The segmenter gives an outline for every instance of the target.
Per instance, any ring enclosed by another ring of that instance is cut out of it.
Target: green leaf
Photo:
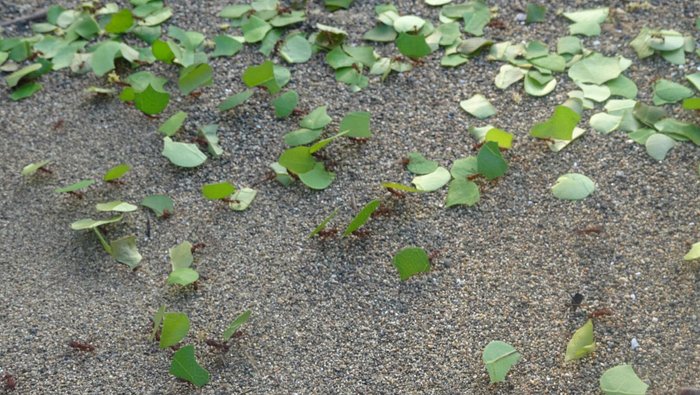
[[[290,63],[303,63],[309,60],[313,54],[312,47],[308,40],[301,34],[297,34],[289,37],[285,40],[279,51],[281,57]]]
[[[279,90],[279,88],[275,81],[274,64],[269,59],[260,65],[256,66],[249,66],[244,72],[242,78],[244,83],[249,87],[264,85],[269,87],[269,84],[273,84],[273,88],[269,90],[273,93]]]
[[[155,26],[159,25],[169,19],[173,14],[173,10],[169,7],[164,7],[159,10],[154,12],[146,17],[141,23],[142,25],[147,26]]]
[[[154,315],[153,322],[154,323],[152,331],[150,336],[149,337],[149,341],[153,341],[158,331],[159,330],[165,314],[166,306],[162,304]]]
[[[332,219],[336,216],[339,211],[340,208],[336,208],[336,209],[323,219],[319,225],[315,227],[313,231],[306,237],[311,238],[316,235],[323,230]]]
[[[499,72],[495,78],[495,86],[500,89],[505,89],[516,82],[524,78],[527,73],[521,68],[506,64],[501,66]]]
[[[249,4],[236,4],[230,5],[225,7],[218,15],[219,17],[231,19],[237,19],[243,17],[247,13],[253,9]]]
[[[387,25],[382,23],[378,23],[376,27],[366,32],[363,36],[363,40],[373,41],[378,42],[391,42],[395,40],[397,36],[397,33],[392,26]]]
[[[623,75],[621,75],[616,78],[605,83],[608,88],[609,88],[611,96],[619,96],[624,97],[630,99],[634,99],[637,95],[638,89],[634,81]]]
[[[241,104],[247,100],[253,95],[253,91],[249,89],[244,91],[236,94],[229,97],[221,103],[218,107],[219,111],[227,111]]]
[[[120,214],[104,220],[94,220],[90,218],[82,219],[74,222],[70,225],[72,230],[79,230],[94,229],[100,226],[121,221],[124,216]]]
[[[171,198],[166,195],[156,194],[145,197],[140,204],[145,207],[149,208],[154,211],[157,216],[162,217],[165,213],[172,214],[174,210],[174,204]]]
[[[425,250],[419,247],[406,247],[398,252],[393,259],[393,263],[399,273],[401,281],[404,281],[419,273],[426,273],[430,271],[430,261],[428,255]]]
[[[480,119],[484,119],[496,114],[496,110],[491,104],[484,96],[480,94],[476,94],[469,99],[460,102],[461,108],[473,116]]]
[[[597,85],[601,85],[618,77],[622,71],[618,58],[606,57],[598,53],[593,54],[576,63],[569,69],[568,74],[571,79],[578,83],[592,83]]]
[[[213,71],[210,65],[203,62],[202,64],[192,65],[181,70],[178,82],[179,87],[183,95],[187,95],[199,88],[211,85],[213,81],[212,76]]]
[[[43,89],[43,85],[39,83],[35,82],[28,82],[13,90],[9,97],[14,101],[18,101],[27,98],[31,96],[35,93]]]
[[[691,248],[688,252],[683,258],[685,260],[692,260],[700,258],[700,242],[698,242],[693,244]]]
[[[144,113],[150,115],[158,114],[166,108],[169,102],[169,94],[165,92],[161,92],[156,90],[149,84],[144,91],[135,93],[134,102],[135,106]]]
[[[310,143],[318,139],[324,130],[318,129],[313,130],[307,129],[299,129],[288,133],[283,136],[284,142],[291,147],[293,147]]]
[[[531,71],[526,74],[524,82],[524,86],[526,93],[532,96],[539,97],[544,96],[552,92],[555,88],[557,84],[556,78],[549,78],[544,82],[537,78],[539,73],[536,71]]]
[[[658,133],[654,133],[647,138],[645,144],[647,153],[653,158],[658,161],[662,161],[666,156],[669,151],[676,145],[675,141],[670,137],[664,134]]]
[[[229,56],[228,57],[236,55],[244,46],[237,40],[233,36],[225,35],[219,35],[214,38],[215,46],[215,51],[210,55],[213,57]]]
[[[510,149],[512,146],[513,135],[503,130],[496,128],[492,128],[486,133],[484,141],[488,142],[493,141],[491,142],[496,142],[501,149]]]
[[[137,210],[138,207],[132,204],[126,202],[120,201],[111,201],[109,202],[96,204],[97,211],[131,212]]]
[[[130,170],[130,165],[123,163],[115,166],[111,168],[104,174],[103,179],[105,181],[111,181],[116,180],[122,177]]]
[[[112,14],[109,23],[105,27],[105,29],[108,33],[119,34],[123,33],[127,31],[133,26],[134,22],[133,16],[130,10],[126,9],[119,10],[119,12]]]
[[[93,17],[87,14],[83,14],[70,28],[83,38],[88,39],[88,40],[92,38],[100,32],[100,28],[97,23]]]
[[[191,268],[180,268],[172,271],[169,275],[167,279],[167,284],[175,284],[185,286],[189,285],[195,282],[199,279],[199,273],[195,270]]]
[[[612,115],[605,113],[599,113],[592,115],[589,122],[592,127],[599,132],[606,134],[611,132],[615,130],[619,127],[623,117],[622,116]]]
[[[521,355],[517,352],[515,348],[509,344],[501,341],[491,341],[484,349],[482,358],[488,372],[491,383],[502,382],[513,365],[514,365],[521,359]]]
[[[275,116],[278,118],[283,118],[289,116],[294,110],[298,104],[299,96],[296,91],[291,90],[282,94],[273,100],[272,103],[275,110]]]
[[[171,49],[169,44],[161,40],[155,40],[151,45],[151,51],[153,55],[156,59],[169,64],[172,63],[175,58],[175,55]]]
[[[455,179],[460,178],[466,178],[473,175],[478,174],[478,160],[476,156],[469,156],[469,157],[458,159],[454,161],[450,170],[451,174]]]
[[[275,27],[283,27],[302,22],[306,20],[304,11],[292,11],[287,13],[281,13],[269,20],[270,24]]]
[[[114,61],[115,57],[121,52],[121,46],[119,42],[108,40],[110,41],[104,41],[97,45],[90,58],[90,64],[93,71],[97,76],[102,76],[115,68]]]
[[[7,85],[11,88],[16,86],[22,78],[42,68],[42,63],[35,63],[24,67],[14,72],[5,78]]]
[[[369,220],[373,212],[377,210],[381,204],[380,200],[376,199],[366,204],[350,222],[346,228],[343,233],[343,237],[347,236],[358,230],[361,227]]]
[[[169,249],[169,255],[171,263],[172,271],[179,269],[185,268],[189,268],[192,264],[194,259],[192,253],[192,244],[188,241],[183,241],[183,242]]]
[[[162,155],[169,159],[176,166],[188,168],[196,167],[204,163],[207,158],[205,154],[201,152],[196,144],[187,143],[173,142],[170,137],[164,137],[164,147],[162,153]]]
[[[342,131],[349,131],[346,137],[361,138],[368,138],[372,136],[370,128],[370,120],[371,114],[368,112],[348,112],[343,118],[340,123],[339,130]]]
[[[399,33],[406,33],[417,32],[426,24],[425,20],[417,16],[413,15],[408,15],[402,16],[394,20],[393,26],[395,31]]]
[[[470,181],[465,178],[455,178],[450,182],[447,196],[445,206],[447,208],[457,205],[461,205],[474,206],[480,199],[480,194],[478,186],[474,182]]]
[[[417,152],[412,152],[408,154],[409,163],[408,161],[407,169],[412,173],[419,175],[423,175],[428,174],[433,172],[437,169],[439,165],[436,161],[428,160],[421,154]]]
[[[315,166],[316,162],[315,158],[311,155],[309,147],[303,146],[288,149],[283,152],[279,159],[278,163],[290,171],[297,174],[302,174],[312,170]]]
[[[667,117],[665,110],[663,108],[647,105],[641,102],[637,102],[633,109],[633,114],[635,118],[646,125],[653,127],[656,123]]]
[[[402,55],[415,59],[423,57],[431,53],[431,48],[427,43],[424,36],[420,34],[413,34],[401,33],[396,40],[396,45]]]
[[[552,192],[556,198],[566,200],[582,200],[595,191],[595,183],[589,178],[581,174],[573,173],[569,173],[563,175],[558,178],[556,183],[552,188]]]
[[[600,378],[600,388],[603,393],[607,395],[642,395],[646,394],[648,385],[641,380],[635,373],[631,365],[623,364],[606,370]]]
[[[73,184],[71,184],[67,186],[55,189],[54,192],[61,193],[65,193],[74,192],[88,187],[94,184],[96,180],[92,179],[85,179],[80,181]]]
[[[322,190],[327,188],[334,181],[335,177],[335,173],[327,171],[323,163],[317,162],[312,170],[301,174],[299,174],[299,178],[304,184],[313,189],[318,190]]]
[[[486,142],[480,149],[477,156],[477,167],[479,174],[490,180],[497,178],[505,174],[508,168],[508,164],[502,156],[496,142]]]
[[[596,347],[594,337],[593,322],[590,318],[585,324],[574,333],[567,346],[565,361],[569,361],[582,358],[595,351]]]
[[[219,146],[219,139],[217,134],[218,128],[218,124],[209,124],[202,126],[199,130],[199,134],[207,143],[208,151],[212,156],[216,158],[220,157],[224,153],[223,149]]]
[[[411,182],[416,186],[416,188],[423,192],[431,192],[441,188],[449,182],[451,178],[451,174],[446,168],[439,166],[431,173],[415,177],[413,179]]]
[[[540,5],[532,3],[528,3],[526,9],[526,21],[525,19],[526,24],[537,23],[545,21],[545,16],[547,9],[545,6]]]
[[[683,85],[664,79],[660,79],[655,83],[654,88],[653,105],[660,105],[679,102],[679,101],[693,96],[693,91],[689,88]]]
[[[237,332],[239,328],[249,320],[251,314],[251,310],[246,310],[237,317],[227,328],[224,332],[223,337],[223,341],[225,342],[229,341],[232,336]]]
[[[111,241],[110,246],[111,248],[110,253],[116,261],[126,265],[133,270],[139,264],[142,259],[142,257],[137,248],[135,236],[127,236]]]
[[[170,369],[170,374],[187,381],[200,388],[209,382],[210,378],[209,372],[197,363],[194,353],[194,347],[192,344],[187,346],[183,347],[174,353]]]
[[[160,126],[158,130],[165,136],[173,136],[182,126],[188,114],[183,111],[178,111],[169,118],[162,124]]]
[[[475,2],[471,2],[471,6],[469,10],[463,14],[464,24],[464,32],[477,36],[481,36],[484,34],[483,30],[489,22],[491,17],[489,8],[485,3]]]
[[[332,121],[331,117],[327,115],[327,106],[320,106],[315,109],[307,115],[301,120],[300,125],[302,128],[313,129],[319,129],[323,128]]]
[[[233,185],[228,182],[222,182],[216,183],[206,184],[202,186],[201,191],[202,195],[206,198],[210,200],[218,200],[223,199],[228,197],[236,191],[236,189]]]
[[[31,163],[23,167],[21,174],[23,176],[28,176],[32,175],[37,172],[40,168],[42,168],[51,162],[51,160],[42,160],[42,161]]]
[[[572,138],[573,131],[580,119],[579,113],[569,107],[562,105],[558,105],[555,109],[553,114],[547,121],[534,125],[530,132],[531,136],[539,138],[549,138],[563,140],[571,140]]]
[[[691,110],[700,110],[700,97],[694,97],[692,98],[684,99],[682,105],[684,109]]]
[[[250,188],[242,188],[237,191],[231,196],[231,201],[228,207],[235,211],[242,211],[248,208],[256,196],[258,191]]]
[[[247,22],[241,26],[244,36],[246,42],[251,43],[262,41],[265,36],[272,28],[272,26],[262,19],[254,15],[249,17]]]

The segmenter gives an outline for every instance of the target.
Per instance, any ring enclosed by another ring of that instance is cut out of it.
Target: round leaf
[[[448,208],[457,205],[463,205],[472,206],[480,201],[480,194],[478,186],[475,183],[464,178],[456,178],[451,181],[449,187],[445,207]]]
[[[312,47],[308,40],[298,33],[286,39],[280,50],[280,54],[288,63],[303,63],[309,60],[313,54]]]
[[[200,278],[198,272],[191,268],[181,268],[172,271],[168,277],[167,282],[169,284],[176,284],[184,286],[191,284],[195,282]]]
[[[235,192],[236,188],[228,182],[217,183],[207,184],[203,185],[201,189],[202,195],[206,198],[212,200],[218,200],[226,198]]]
[[[673,148],[676,144],[674,140],[670,137],[664,134],[659,133],[655,133],[648,137],[645,144],[647,152],[651,157],[658,161],[662,161],[666,156],[669,150]]]
[[[327,188],[332,183],[335,178],[335,173],[327,171],[324,166],[322,162],[317,162],[312,170],[305,173],[299,174],[299,177],[302,182],[309,187],[316,190],[322,190]]]
[[[581,174],[574,173],[570,173],[560,176],[557,180],[556,184],[551,188],[553,193],[556,198],[566,200],[580,200],[585,198],[595,191],[595,183],[589,178]]]

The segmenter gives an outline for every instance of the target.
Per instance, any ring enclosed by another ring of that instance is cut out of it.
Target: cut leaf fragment
[[[484,119],[489,117],[495,114],[496,110],[493,106],[484,96],[480,94],[476,94],[469,99],[460,102],[460,107],[473,116],[480,119]]]
[[[593,322],[590,318],[585,324],[574,333],[567,346],[565,361],[569,361],[582,358],[595,351],[596,347],[594,337]]]
[[[396,267],[399,273],[401,281],[404,281],[419,273],[430,272],[430,260],[428,255],[425,250],[419,247],[408,247],[401,250],[394,256],[393,261],[394,266]]]
[[[484,348],[482,358],[488,372],[491,383],[502,382],[513,365],[514,365],[521,359],[521,355],[517,352],[515,348],[509,344],[501,341],[492,341]]]
[[[376,199],[366,204],[350,222],[346,228],[343,233],[343,237],[347,236],[358,230],[361,227],[369,220],[373,212],[377,210],[381,204],[380,200]]]
[[[251,314],[251,310],[246,310],[237,317],[227,328],[224,332],[223,337],[223,341],[225,342],[229,341],[232,336],[237,332],[239,328],[249,320]]]
[[[170,137],[164,137],[164,147],[162,153],[162,155],[169,159],[171,163],[179,167],[190,168],[196,167],[204,163],[207,158],[205,154],[201,152],[196,144],[187,143],[173,142]]]
[[[437,190],[441,188],[449,182],[451,178],[451,174],[446,168],[439,166],[431,173],[415,177],[411,182],[415,185],[417,189],[423,192],[431,192]]]
[[[159,346],[162,349],[170,347],[178,343],[187,336],[190,326],[189,320],[186,314],[174,312],[164,314],[163,325],[161,330]]]
[[[589,178],[581,174],[575,173],[571,173],[560,176],[557,180],[556,184],[552,187],[552,192],[556,198],[566,200],[581,200],[585,198],[595,191],[595,183]]]
[[[600,378],[600,388],[603,393],[607,395],[642,395],[646,394],[648,385],[639,378],[634,371],[631,365],[623,364],[606,370]]]
[[[195,357],[193,344],[183,347],[174,353],[170,369],[170,374],[187,381],[200,388],[209,382],[210,378],[209,372],[199,365]]]

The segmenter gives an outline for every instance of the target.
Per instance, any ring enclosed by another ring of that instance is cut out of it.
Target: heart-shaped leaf
[[[580,200],[585,198],[595,191],[595,183],[589,178],[581,174],[574,173],[571,173],[560,176],[557,180],[556,184],[552,187],[552,192],[557,199],[570,200]]]
[[[606,370],[600,378],[600,388],[603,393],[607,395],[642,395],[646,394],[648,385],[639,378],[634,371],[631,365],[624,364]]]

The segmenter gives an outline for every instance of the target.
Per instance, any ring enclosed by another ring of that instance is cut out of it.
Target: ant
[[[272,180],[276,178],[276,174],[272,171],[269,171],[265,173],[265,177],[264,178],[253,183],[251,187],[255,187],[265,182],[271,181]]]
[[[591,225],[584,228],[578,229],[574,232],[580,235],[594,234],[598,234],[603,232],[603,227],[600,225]]]
[[[489,22],[487,26],[488,26],[495,29],[503,30],[506,28],[506,24],[502,20],[498,18],[494,18]]]
[[[192,139],[193,143],[196,143],[203,146],[207,146],[208,144],[207,140],[203,137],[201,136],[197,136]]]
[[[194,91],[190,93],[189,96],[195,99],[199,99],[203,93],[204,92],[198,91]]]
[[[288,14],[292,12],[292,9],[289,7],[278,5],[277,10],[278,14]]]
[[[43,173],[48,174],[53,174],[53,171],[49,169],[42,166],[43,167],[38,168],[37,170]]]
[[[369,236],[370,236],[371,232],[369,230],[363,229],[358,229],[351,233],[355,236],[359,238],[365,238]]]
[[[385,189],[395,197],[399,199],[403,199],[406,197],[406,193],[405,192],[392,188],[388,187]]]
[[[209,339],[208,339],[204,342],[208,345],[219,350],[219,351],[224,352],[224,353],[228,351],[230,347],[226,342],[220,342],[215,340]]]
[[[585,298],[586,297],[582,294],[578,292],[572,295],[571,296],[571,302],[567,305],[570,306],[571,312],[571,314],[575,312],[577,308],[580,308],[582,303]]]
[[[0,381],[5,381],[5,387],[10,391],[14,390],[16,387],[16,378],[8,373],[5,373]]]
[[[393,213],[393,209],[385,205],[380,205],[371,215],[372,218],[380,217],[385,216],[389,216]]]
[[[96,348],[95,346],[85,342],[73,340],[71,341],[70,341],[68,345],[72,348],[80,351],[87,352],[91,352],[95,350]]]
[[[431,264],[435,264],[433,263],[440,257],[441,253],[441,251],[439,250],[434,250],[429,254],[428,258]]]
[[[64,119],[61,118],[52,125],[53,130],[57,130],[62,128],[63,127],[65,122]]]
[[[195,253],[196,251],[205,247],[206,247],[206,244],[202,242],[198,242],[194,244],[193,244],[191,248],[191,253]]]
[[[605,307],[604,308],[598,309],[588,314],[589,319],[590,318],[597,318],[614,315],[612,309]]]
[[[369,138],[364,138],[350,137],[349,140],[356,144],[364,144],[368,142],[369,140]]]
[[[317,234],[321,239],[327,239],[333,237],[338,234],[338,229],[336,228],[327,228],[329,229],[324,229],[320,230]]]
[[[400,160],[400,164],[405,168],[410,164],[410,159],[408,157],[404,157]]]
[[[67,193],[77,198],[82,200],[83,199],[85,195],[83,192],[77,191],[70,191]]]
[[[308,114],[308,112],[304,110],[298,108],[294,108],[292,112],[293,115],[298,116],[304,116]]]
[[[162,212],[161,217],[164,219],[168,219],[172,214],[168,209],[164,209]]]

